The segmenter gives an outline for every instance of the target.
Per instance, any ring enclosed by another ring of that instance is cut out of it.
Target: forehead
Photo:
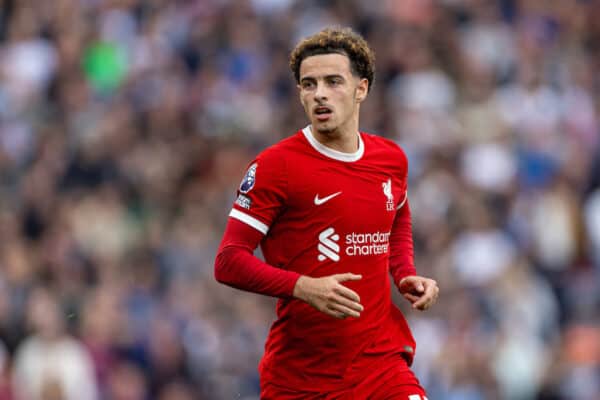
[[[326,54],[310,56],[303,60],[300,66],[300,81],[305,77],[315,77],[331,75],[340,75],[344,76],[351,75],[350,62],[349,58],[345,55],[334,53]]]

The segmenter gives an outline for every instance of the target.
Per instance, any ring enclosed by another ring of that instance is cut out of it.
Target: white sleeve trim
[[[408,196],[408,191],[406,191],[405,196],[402,202],[398,205],[397,210],[398,210],[404,205],[407,200]]]
[[[236,209],[232,209],[229,215],[231,217],[243,222],[261,232],[266,235],[269,229],[269,227],[255,218],[240,211]]]

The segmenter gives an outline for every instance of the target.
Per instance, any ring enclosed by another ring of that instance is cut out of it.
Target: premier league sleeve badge
[[[248,193],[254,186],[256,179],[256,175],[257,163],[253,163],[248,169],[240,185],[239,190],[242,193]]]

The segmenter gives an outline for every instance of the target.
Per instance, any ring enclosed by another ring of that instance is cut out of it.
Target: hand
[[[344,319],[347,317],[359,317],[364,308],[360,303],[360,298],[357,293],[341,284],[342,282],[349,281],[360,280],[363,276],[350,273],[344,273],[318,278],[313,278],[306,276],[301,276],[297,281],[293,292],[293,296],[304,301],[323,313],[339,319]]]
[[[408,301],[412,303],[412,307],[421,311],[426,310],[432,306],[437,301],[439,290],[437,283],[435,280],[419,276],[407,276],[402,279],[399,284],[399,291]]]

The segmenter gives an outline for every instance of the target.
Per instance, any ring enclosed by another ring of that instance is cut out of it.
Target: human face
[[[333,53],[307,57],[300,65],[300,82],[298,86],[302,104],[315,132],[323,135],[335,136],[355,135],[358,130],[358,124],[359,104],[365,99],[368,89],[368,79],[361,79],[351,73],[350,59],[345,55]]]

